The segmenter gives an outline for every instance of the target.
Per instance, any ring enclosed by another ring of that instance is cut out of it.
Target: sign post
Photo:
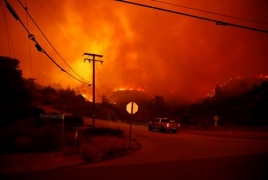
[[[134,102],[129,102],[126,107],[126,109],[131,116],[130,122],[130,126],[129,139],[129,148],[131,148],[131,140],[132,126],[132,122],[133,114],[135,114],[138,110],[138,105]]]
[[[41,114],[40,113],[39,118],[44,119],[58,119],[62,120],[61,131],[61,146],[60,144],[61,148],[61,151],[63,151],[64,141],[64,115],[65,117],[64,112],[64,108],[61,114]]]
[[[61,149],[63,153],[64,139],[64,108],[63,110],[62,115],[61,119],[62,117],[62,125],[61,138]]]
[[[78,136],[78,132],[77,128],[75,128],[75,132],[74,141],[74,148],[76,152],[76,143]]]

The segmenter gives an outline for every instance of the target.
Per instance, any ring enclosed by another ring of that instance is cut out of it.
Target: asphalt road
[[[142,148],[139,152],[123,157],[117,159],[81,166],[62,168],[36,172],[1,175],[0,179],[66,179],[117,180],[167,179],[181,179],[185,180],[190,179],[197,180],[208,179],[227,180],[268,179],[268,141],[264,140],[239,139],[235,138],[227,138],[208,136],[186,134],[179,132],[177,134],[167,133],[160,133],[157,131],[149,132],[146,127],[138,126],[132,126],[132,138],[136,139],[142,144]],[[112,123],[110,122],[96,121],[96,126],[100,126],[119,127],[125,131],[127,136],[129,132],[129,125]]]

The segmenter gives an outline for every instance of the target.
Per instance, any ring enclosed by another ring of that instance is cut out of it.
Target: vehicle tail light
[[[167,127],[169,127],[169,123],[167,123]]]

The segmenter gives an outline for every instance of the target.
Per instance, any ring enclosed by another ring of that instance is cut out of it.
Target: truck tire
[[[160,130],[161,132],[165,133],[166,131],[163,125]]]
[[[172,131],[173,133],[177,133],[177,129],[173,129]]]
[[[148,130],[151,131],[153,130],[151,126],[152,125],[148,125]]]

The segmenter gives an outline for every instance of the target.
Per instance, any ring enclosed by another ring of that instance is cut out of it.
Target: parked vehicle
[[[179,128],[180,128],[180,124],[175,122],[174,120],[170,120],[169,118],[155,118],[155,119],[149,122],[148,126],[148,130],[151,131],[155,129],[157,129],[162,132],[170,131],[174,133],[176,133]]]

